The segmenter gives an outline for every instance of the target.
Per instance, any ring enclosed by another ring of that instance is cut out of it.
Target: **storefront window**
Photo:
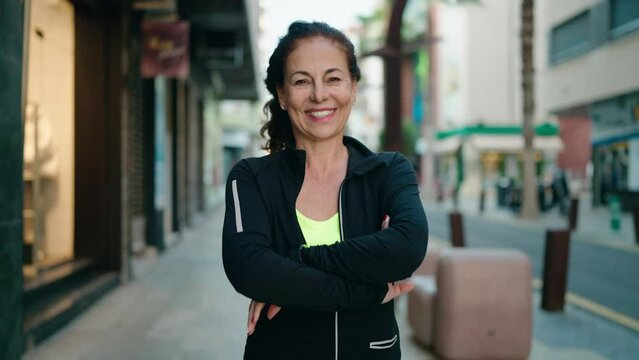
[[[55,261],[62,261],[73,257],[74,203],[74,164],[75,160],[74,135],[74,14],[72,5],[68,1],[50,2],[35,1],[31,3],[29,15],[29,39],[27,53],[28,60],[26,102],[24,132],[24,255],[26,281],[37,274],[38,268]]]

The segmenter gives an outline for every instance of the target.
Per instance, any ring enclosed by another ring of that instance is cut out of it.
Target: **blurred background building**
[[[523,183],[522,138],[523,110],[521,38],[521,3],[496,0],[477,1],[408,1],[405,6],[401,32],[402,38],[401,120],[404,138],[402,151],[414,160],[421,173],[424,196],[430,199],[453,199],[458,196],[476,200],[482,195],[499,206],[520,207]],[[542,0],[535,3],[534,64],[535,72],[534,155],[541,211],[572,196],[583,196],[594,206],[607,206],[609,194],[621,199],[621,208],[628,212],[637,200],[637,163],[636,157],[637,119],[637,73],[633,59],[639,50],[637,32],[638,4],[630,0],[598,0],[563,3]],[[366,16],[361,17],[358,32],[363,67],[372,69],[363,73],[361,104],[366,114],[377,114],[384,100],[383,96],[372,94],[369,82],[384,73],[377,54],[384,58],[384,43],[392,2],[381,2]],[[381,129],[381,149],[385,129]],[[557,194],[558,187],[563,187],[563,194]],[[432,161],[430,170],[425,160]]]
[[[42,341],[110,289],[135,277],[131,259],[153,252],[160,252],[179,240],[182,230],[195,224],[199,214],[219,204],[227,171],[238,159],[254,152],[259,115],[255,114],[259,78],[256,65],[258,1],[138,0],[125,1],[63,0],[38,0],[19,2],[4,2],[0,7],[2,40],[11,45],[2,51],[1,79],[11,74],[23,74],[3,89],[3,128],[1,141],[20,146],[3,151],[3,157],[12,156],[2,191],[2,203],[13,226],[2,234],[2,320],[0,324],[0,358],[11,358]]]
[[[436,154],[437,183],[443,196],[459,191],[462,197],[478,198],[482,190],[487,191],[490,198],[496,197],[495,186],[501,178],[508,178],[522,186],[521,153],[523,149],[522,125],[523,121],[522,102],[520,42],[520,3],[488,0],[479,5],[437,8],[437,35],[442,39],[437,45],[437,61],[440,73],[436,87],[439,112],[434,122],[438,129],[433,147]],[[555,124],[548,123],[548,117],[537,115],[534,145],[538,176],[542,175],[548,167],[555,165],[558,152],[562,147]],[[536,45],[544,41],[539,37]]]
[[[639,3],[631,0],[611,0],[601,1],[588,0],[575,2],[539,1],[539,32],[549,44],[540,48],[540,99],[544,113],[556,116],[565,148],[560,154],[558,164],[580,188],[590,188],[592,195],[592,204],[596,206],[608,204],[608,195],[620,195],[623,208],[630,212],[631,204],[638,202],[639,180],[639,76],[635,59],[639,57]]]

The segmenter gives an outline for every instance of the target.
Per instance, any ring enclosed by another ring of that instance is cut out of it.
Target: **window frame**
[[[613,8],[617,0],[608,0],[609,25],[608,23],[609,38],[613,40],[619,38],[636,31],[639,30],[639,16],[633,20],[631,20],[615,27],[613,27],[613,15],[614,13]]]
[[[582,55],[590,51],[593,47],[593,45],[590,34],[591,20],[591,9],[589,8],[581,12],[556,25],[552,27],[549,33],[549,61],[551,65],[555,65]],[[585,40],[567,48],[557,51],[554,50],[555,44],[555,35],[557,30],[583,17],[586,19],[586,25]]]

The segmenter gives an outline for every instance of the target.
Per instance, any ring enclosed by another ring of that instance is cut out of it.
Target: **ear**
[[[280,86],[276,87],[277,95],[277,100],[279,103],[280,107],[282,106],[286,107],[286,104],[284,91]]]
[[[357,80],[353,80],[352,82],[352,86],[351,93],[353,98],[356,97],[358,89],[358,82]]]

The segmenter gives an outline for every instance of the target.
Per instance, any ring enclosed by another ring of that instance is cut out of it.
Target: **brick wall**
[[[585,116],[565,116],[559,118],[559,122],[560,136],[564,144],[564,150],[558,154],[558,166],[562,169],[570,173],[573,178],[585,179],[587,175],[586,172],[586,167],[591,158],[591,129],[592,127],[590,118]]]

